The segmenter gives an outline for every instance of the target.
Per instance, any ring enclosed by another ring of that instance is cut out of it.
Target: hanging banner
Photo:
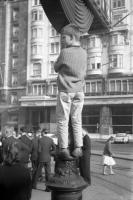
[[[60,33],[61,29],[66,25],[70,23],[73,23],[78,26],[80,30],[82,33],[86,33],[90,31],[102,30],[104,29],[108,30],[109,28],[109,23],[107,17],[104,12],[94,0],[40,0],[40,1],[47,16],[54,28]]]

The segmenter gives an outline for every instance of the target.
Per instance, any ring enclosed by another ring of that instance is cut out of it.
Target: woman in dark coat
[[[103,152],[103,175],[108,175],[107,172],[107,168],[109,168],[111,176],[112,175],[114,174],[113,167],[112,169],[113,165],[114,165],[116,164],[114,158],[112,156],[111,144],[114,138],[112,137],[113,136],[109,137],[105,144]]]
[[[16,146],[16,144],[12,143],[14,144],[9,145],[5,152],[4,161],[3,165],[1,166],[0,167],[0,193],[1,199],[6,200],[30,200],[31,196],[31,188],[32,190],[31,183],[31,179],[30,174],[28,169],[19,164],[18,149]]]
[[[80,172],[81,175],[88,184],[91,184],[91,177],[90,168],[90,164],[91,148],[91,141],[89,135],[88,135],[86,130],[83,129],[82,131],[83,135],[83,146],[82,150],[83,154],[81,158],[80,156],[79,162],[79,166]]]

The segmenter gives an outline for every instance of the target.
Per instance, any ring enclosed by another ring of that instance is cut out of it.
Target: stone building
[[[16,118],[14,117],[14,121],[19,127],[23,126],[36,127],[40,126],[49,128],[50,132],[56,132],[56,100],[57,90],[56,79],[57,75],[54,71],[53,67],[54,63],[58,56],[60,51],[60,36],[50,24],[40,4],[40,0],[34,0],[30,1],[7,1],[6,2],[1,1],[0,8],[3,5],[5,9],[10,9],[5,14],[10,16],[6,22],[0,18],[0,31],[0,40],[3,41],[3,47],[0,45],[0,68],[6,70],[5,77],[3,74],[4,85],[8,77],[10,80],[10,85],[1,86],[2,99],[7,98],[6,103],[2,101],[0,103],[1,121],[2,127],[7,121],[12,123],[10,116],[17,113]],[[100,9],[102,9],[108,17],[111,23],[110,30],[102,33],[100,30],[86,34],[81,37],[82,46],[87,50],[88,58],[85,90],[85,101],[82,115],[83,121],[83,126],[91,133],[109,134],[119,132],[133,133],[133,48],[133,14],[132,16],[133,4],[131,0],[118,0],[106,1],[100,0],[96,2]],[[11,64],[8,63],[13,56],[14,60],[17,56],[11,53],[5,56],[11,47],[18,40],[23,48],[17,51],[21,57],[18,56],[18,62],[17,66],[18,74],[18,86],[13,86],[11,82],[14,70]],[[19,8],[17,11],[20,11],[19,17],[23,20],[19,24],[19,40],[13,39],[11,36],[12,26],[18,27],[12,24],[14,24],[12,15],[13,13],[14,6]],[[11,103],[11,95],[17,95],[17,102],[15,105]],[[3,31],[10,27],[10,33]],[[0,15],[3,17],[4,13],[1,8]],[[24,75],[19,76],[19,73]],[[21,25],[22,24],[25,19],[25,23]],[[21,9],[22,4],[24,7]],[[20,28],[25,27],[24,29],[20,29]],[[23,17],[21,14],[23,11]]]
[[[26,79],[27,61],[27,38],[28,22],[28,1],[25,0],[21,1],[5,1],[1,0],[0,3],[0,121],[1,127],[6,126],[4,125],[18,126],[19,118],[19,111],[20,107],[19,102],[19,98],[25,94],[26,90],[26,85],[27,77]]]

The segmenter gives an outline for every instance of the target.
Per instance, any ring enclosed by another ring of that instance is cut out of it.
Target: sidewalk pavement
[[[97,183],[97,182],[92,180],[92,185],[87,187],[84,191],[83,189],[82,196],[82,200],[100,200],[98,199],[105,200],[122,200],[124,199],[120,199],[120,195],[116,193],[111,190],[109,189],[111,188],[106,188],[101,184]],[[47,192],[39,190],[33,190],[32,192],[32,196],[31,200],[51,200],[51,192]],[[93,177],[92,178],[93,180]]]
[[[82,200],[100,200],[98,199],[105,200],[124,200],[122,196],[122,199],[119,194],[116,193],[111,190],[109,189],[111,188],[106,188],[101,184],[96,181],[93,181],[94,178],[92,173],[92,185],[88,187],[84,190],[83,189],[82,196],[83,196]],[[38,190],[33,190],[32,192],[32,196],[31,200],[51,200],[51,192],[45,192],[45,183],[39,183],[38,186]],[[131,155],[124,154],[126,155],[120,154],[116,154],[115,153],[114,158],[117,158],[122,159],[129,160],[133,161],[133,155],[129,154]],[[97,155],[102,156],[102,151],[95,151],[93,149],[92,154],[93,155]],[[105,176],[104,178],[106,178]]]
[[[110,187],[105,187],[105,186],[101,181],[101,179],[96,179],[95,175],[94,177],[92,172],[92,184],[82,191],[82,200],[114,200],[125,200],[120,194],[115,192],[115,191],[110,189]],[[44,191],[45,187],[45,183],[39,183],[38,188],[40,189],[36,190],[33,190],[32,192],[32,196],[31,200],[51,200],[51,192],[46,192]],[[102,174],[100,175],[104,183],[104,178],[106,181],[107,177],[108,176],[103,176]],[[131,200],[130,198],[129,200]]]

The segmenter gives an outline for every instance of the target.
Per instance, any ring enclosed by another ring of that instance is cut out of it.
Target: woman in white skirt
[[[104,175],[108,175],[107,172],[107,168],[109,168],[111,176],[112,175],[114,174],[112,167],[113,166],[116,164],[115,161],[112,156],[111,147],[111,142],[113,141],[113,137],[111,136],[106,142],[105,147],[104,145],[103,156],[103,173]]]

